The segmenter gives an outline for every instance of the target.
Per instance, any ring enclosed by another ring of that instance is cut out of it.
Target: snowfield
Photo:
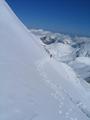
[[[51,52],[52,51],[53,53],[53,49],[52,45],[50,50],[46,44],[40,41],[40,36],[35,35],[26,28],[16,16],[8,5],[4,0],[0,0],[0,120],[90,120],[90,101],[89,103],[90,95],[90,90],[89,86],[78,77],[75,71],[70,67],[72,59],[68,61],[68,62],[64,60],[65,62],[60,61],[63,56],[68,56],[73,58],[72,54],[74,50],[70,45],[73,43],[71,43],[71,39],[68,35],[69,40],[66,40],[66,38],[63,34],[64,43],[63,40],[61,45],[60,43],[59,50],[63,49],[59,55],[60,58],[58,62],[57,57],[55,52],[55,57],[52,55],[50,58]],[[85,60],[85,59],[81,60],[76,60],[82,63],[83,63],[87,64]],[[89,61],[87,58],[88,63],[89,65]]]

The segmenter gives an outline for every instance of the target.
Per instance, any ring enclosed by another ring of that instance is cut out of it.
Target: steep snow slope
[[[65,64],[60,63],[56,62],[53,58],[51,60],[50,58],[45,52],[38,42],[39,40],[38,38],[29,33],[25,26],[22,24],[9,7],[5,1],[1,0],[0,1],[0,120],[61,120],[59,119],[66,120],[89,120],[90,114],[90,106],[87,97],[90,98],[89,97],[85,88],[81,85],[79,79],[78,81],[76,77],[72,70]]]

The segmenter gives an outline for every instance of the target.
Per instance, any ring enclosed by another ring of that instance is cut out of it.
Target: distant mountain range
[[[88,82],[90,82],[90,64],[87,63],[90,63],[90,37],[77,37],[79,36],[71,37],[73,36],[58,33],[54,33],[49,31],[45,31],[41,29],[31,29],[30,31],[35,35],[38,37],[39,37],[43,44],[46,51],[53,56],[56,60],[64,62],[71,66],[76,72],[78,75],[80,77],[84,79]]]

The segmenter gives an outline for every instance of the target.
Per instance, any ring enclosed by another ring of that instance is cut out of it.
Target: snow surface
[[[73,61],[69,64],[76,72],[79,76],[80,77],[82,78],[89,83],[90,83],[90,58],[88,57],[79,57],[74,61]]]
[[[76,52],[70,45],[61,43],[54,43],[56,44],[52,44],[46,47],[49,51],[50,53],[51,54],[52,54],[54,58],[60,61],[67,62],[74,60],[75,56],[76,56],[75,52]]]
[[[77,62],[82,63],[88,65],[90,65],[90,58],[88,57],[78,57],[76,60]]]
[[[77,77],[73,70],[67,64],[56,61],[54,58],[50,58],[40,43],[40,39],[36,36],[35,36],[30,32],[27,29],[20,21],[15,15],[4,0],[0,1],[0,120],[90,120],[90,101],[89,103],[90,96],[89,92],[85,86],[83,86],[83,85]]]

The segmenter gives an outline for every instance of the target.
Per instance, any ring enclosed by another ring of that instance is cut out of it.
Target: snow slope
[[[20,21],[15,15],[4,0],[0,0],[0,120],[89,120],[90,118],[90,107],[88,99],[89,99],[88,93],[86,89],[81,84],[79,80],[77,80],[76,76],[73,71],[73,70],[69,68],[66,64],[60,63],[56,61],[52,58],[52,59],[47,55],[43,48],[39,43],[39,39],[30,33],[29,33],[27,29]]]

